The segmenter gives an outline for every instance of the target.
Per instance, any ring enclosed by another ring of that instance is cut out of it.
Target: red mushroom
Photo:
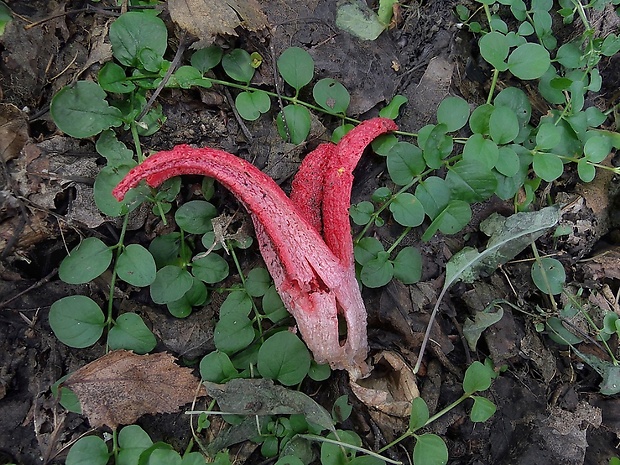
[[[397,128],[392,120],[377,118],[361,124],[350,132],[337,146],[324,145],[306,158],[294,183],[293,202],[271,178],[248,162],[224,151],[207,148],[193,148],[182,144],[169,151],[158,152],[130,171],[112,192],[119,201],[143,179],[153,188],[170,178],[184,174],[200,174],[214,178],[232,192],[251,214],[262,255],[285,306],[295,318],[301,334],[318,363],[329,363],[333,369],[346,369],[355,380],[368,373],[365,361],[367,354],[366,312],[355,274],[351,233],[348,212],[353,177],[352,172],[364,149],[376,136]],[[338,320],[340,314],[346,322],[346,339],[340,340]]]

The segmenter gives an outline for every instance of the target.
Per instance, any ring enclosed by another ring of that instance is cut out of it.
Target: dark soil
[[[57,277],[58,264],[83,235],[115,240],[118,225],[103,220],[92,203],[92,183],[99,165],[92,141],[75,141],[56,130],[48,111],[53,93],[74,80],[92,78],[102,64],[89,59],[104,25],[117,10],[102,10],[113,1],[94,3],[96,9],[87,10],[85,1],[8,0],[16,16],[0,40],[1,129],[12,135],[11,145],[0,132],[3,147],[0,186],[0,464],[63,463],[70,444],[90,429],[85,417],[65,412],[52,395],[49,387],[63,376],[104,354],[103,344],[85,350],[69,349],[55,338],[46,319],[51,303],[64,296],[81,293],[102,301],[107,294],[105,277],[80,287],[63,284]],[[428,429],[447,439],[451,464],[606,464],[616,454],[620,428],[620,399],[599,394],[600,376],[576,356],[534,329],[536,310],[549,305],[532,287],[528,263],[515,261],[480,283],[456,286],[442,307],[432,344],[416,383],[433,412],[459,397],[463,373],[471,361],[489,358],[508,369],[494,382],[488,394],[499,410],[487,423],[473,425],[466,416],[469,405],[459,406]],[[350,114],[366,120],[397,92],[410,99],[397,123],[412,133],[433,120],[438,103],[447,95],[462,95],[476,105],[486,96],[485,70],[477,66],[474,37],[459,28],[453,13],[457,0],[406,2],[400,25],[372,42],[363,42],[338,30],[334,24],[336,1],[265,0],[260,3],[274,30],[269,34],[239,31],[239,37],[221,40],[263,55],[265,69],[271,70],[273,56],[290,46],[304,46],[314,57],[318,76],[338,79],[352,94]],[[561,220],[575,232],[559,241],[544,236],[539,251],[557,254],[567,270],[571,286],[584,288],[592,303],[618,312],[619,255],[617,179],[603,175],[586,187],[568,175],[541,194],[540,203],[546,202],[545,194],[567,206]],[[194,91],[163,91],[160,100],[168,119],[161,131],[142,142],[147,150],[167,149],[179,143],[219,147],[248,158],[286,187],[300,154],[279,140],[271,114],[242,128],[233,113],[223,88],[204,94]],[[476,226],[494,211],[509,215],[512,207],[496,200],[475,207],[472,223],[462,234],[421,243],[415,230],[403,245],[417,244],[425,258],[422,282],[411,287],[394,282],[379,291],[365,291],[372,354],[387,351],[400,355],[407,365],[414,366],[430,308],[440,290],[445,262],[464,246],[484,246]],[[159,339],[157,351],[167,351],[192,364],[213,349],[212,328],[217,302],[181,321],[149,302],[147,292],[119,295],[120,304],[140,312]],[[380,414],[354,398],[344,374],[336,372],[327,383],[306,389],[327,402],[348,393],[356,410],[349,424],[372,446],[384,444],[406,428],[406,419]],[[503,320],[484,333],[477,352],[470,352],[461,336],[463,321],[495,299],[507,299],[524,310],[520,312],[505,304]],[[139,422],[155,440],[164,440],[183,451],[191,436],[185,414],[144,416]],[[358,169],[352,202],[363,200],[386,179],[380,158],[364,157]],[[603,71],[604,91],[591,99],[605,109],[619,87],[617,60],[611,60]],[[137,242],[161,233],[155,216],[137,222],[130,239]],[[390,244],[402,231],[391,225],[373,232]],[[312,148],[333,129],[330,121],[322,121],[327,128],[316,129],[307,145]],[[242,257],[248,268],[261,260],[256,248]],[[262,460],[258,454],[240,451],[238,457],[255,464]],[[170,28],[172,54],[179,43],[166,12],[162,13]],[[392,457],[409,463],[403,450],[395,449]],[[596,351],[596,345],[583,343],[581,352]],[[263,82],[272,82],[267,71]]]

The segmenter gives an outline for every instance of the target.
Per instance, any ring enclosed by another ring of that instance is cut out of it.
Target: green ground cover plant
[[[216,350],[199,361],[200,373],[205,382],[225,383],[259,376],[289,387],[297,387],[308,377],[318,382],[330,376],[330,367],[315,364],[301,338],[287,331],[288,315],[265,268],[243,269],[236,253],[252,245],[252,237],[223,233],[213,225],[226,220],[214,195],[213,183],[205,179],[201,197],[182,204],[174,212],[175,231],[155,238],[148,246],[126,242],[129,215],[146,201],[164,221],[181,189],[181,179],[175,178],[156,191],[143,186],[134,190],[120,203],[112,195],[112,188],[144,158],[140,138],[154,134],[167,121],[161,106],[150,97],[163,88],[226,86],[235,91],[235,108],[241,118],[253,121],[273,112],[280,137],[295,144],[304,143],[310,131],[311,112],[341,120],[331,139],[336,142],[358,121],[346,115],[351,96],[341,83],[328,77],[316,80],[313,58],[300,47],[287,48],[275,63],[285,90],[256,87],[251,82],[263,59],[258,53],[236,48],[225,51],[216,45],[193,52],[188,65],[167,61],[168,37],[165,23],[151,10],[125,12],[111,24],[109,36],[114,59],[101,67],[96,81],[78,81],[55,94],[49,111],[60,130],[75,138],[96,138],[96,150],[106,161],[94,184],[95,203],[104,215],[121,220],[118,241],[111,245],[96,237],[85,237],[61,264],[58,277],[68,284],[83,284],[111,271],[109,298],[101,305],[83,294],[57,300],[50,310],[50,325],[60,342],[79,349],[93,345],[104,336],[108,349],[128,349],[143,355],[155,349],[156,339],[141,317],[134,313],[115,314],[114,289],[121,283],[150,290],[152,302],[166,306],[172,315],[181,319],[208,302],[214,292],[227,292],[214,333]],[[366,200],[350,207],[351,220],[359,227],[353,241],[360,282],[369,289],[384,286],[395,278],[409,285],[421,280],[422,258],[417,248],[400,244],[414,228],[422,228],[421,239],[428,242],[436,233],[455,234],[467,226],[472,218],[471,205],[495,196],[513,202],[515,214],[509,218],[495,217],[480,228],[490,238],[484,250],[463,249],[448,262],[444,285],[433,312],[454,282],[472,282],[531,246],[535,256],[531,272],[532,281],[541,292],[550,296],[553,314],[546,313],[542,328],[569,345],[579,342],[567,334],[561,320],[579,309],[578,304],[557,310],[554,297],[567,289],[563,264],[553,257],[540,257],[533,240],[557,225],[557,207],[550,206],[542,212],[530,211],[540,185],[555,181],[567,170],[576,170],[582,182],[592,182],[598,169],[620,171],[603,163],[612,149],[620,147],[620,135],[602,128],[616,110],[586,106],[586,94],[599,92],[602,82],[599,63],[620,51],[620,38],[614,33],[597,38],[584,12],[620,2],[599,0],[584,5],[576,0],[562,0],[557,12],[551,0],[535,0],[528,6],[521,0],[479,0],[474,12],[459,4],[455,13],[478,39],[481,56],[492,67],[487,101],[476,106],[460,97],[447,97],[437,108],[437,123],[380,137],[372,143],[375,153],[385,159],[389,180]],[[360,455],[361,441],[354,432],[317,427],[295,416],[273,416],[256,430],[264,457],[280,457],[276,464],[306,463],[287,448],[294,439],[321,442],[321,462],[325,465],[348,462],[369,464],[390,461],[376,456],[385,450]],[[412,456],[414,465],[447,463],[447,449],[441,437],[419,431],[452,407],[472,398],[471,421],[486,421],[496,408],[489,400],[475,393],[487,390],[495,373],[487,366],[475,361],[466,372],[461,398],[432,417],[422,399],[414,399],[409,427],[400,440],[415,438]],[[111,451],[102,439],[92,436],[80,439],[72,448],[66,463],[77,464],[86,456],[105,464],[112,454],[117,463],[201,463],[202,457],[189,450],[182,456],[163,443],[155,443],[135,424],[114,432]],[[584,32],[560,45],[551,27],[554,14],[567,24],[580,23]],[[369,233],[389,222],[399,224],[403,231],[393,244],[384,244]],[[533,115],[531,100],[520,86],[524,81],[534,86],[548,107],[544,115]],[[591,326],[601,342],[620,331],[617,317],[609,313],[601,326]],[[394,120],[407,99],[397,95],[379,114]],[[617,378],[617,359],[607,366],[589,359],[603,373],[606,387]],[[226,288],[220,283],[231,275],[231,263],[240,284]],[[120,130],[132,134],[133,150],[117,138]],[[75,399],[63,392],[63,404],[76,411]],[[496,92],[500,76],[513,85]],[[477,336],[493,320],[477,321]],[[217,454],[217,463],[229,463],[227,454]],[[198,423],[207,426],[207,411]],[[282,102],[281,109],[272,110],[273,102]],[[332,414],[334,425],[345,419]],[[303,101],[302,90],[314,100]]]

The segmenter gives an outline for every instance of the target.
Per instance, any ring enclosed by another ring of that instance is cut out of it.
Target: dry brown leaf
[[[169,0],[168,7],[172,20],[183,29],[198,38],[198,42],[194,44],[191,48],[202,48],[210,45],[216,35],[231,35],[236,36],[235,28],[241,26],[251,31],[257,31],[267,26],[267,19],[261,9],[257,0]]]
[[[350,387],[358,399],[371,408],[393,416],[409,417],[412,400],[420,395],[416,378],[412,370],[400,355],[392,351],[382,351],[373,358],[374,364],[382,367],[380,376],[374,377],[372,373],[370,377],[350,383]]]
[[[4,103],[0,105],[0,159],[6,162],[18,157],[20,152],[29,138],[28,129],[28,116],[14,105]]]
[[[90,363],[76,371],[65,381],[64,385],[74,391],[80,400],[83,413],[87,416],[92,427],[97,428],[105,425],[113,429],[122,424],[132,424],[143,414],[170,413],[177,412],[181,406],[194,400],[199,380],[191,374],[191,369],[178,366],[174,363],[175,359],[171,354],[161,353],[149,355],[138,355],[122,349],[110,353]],[[204,389],[200,388],[199,396],[205,395]]]

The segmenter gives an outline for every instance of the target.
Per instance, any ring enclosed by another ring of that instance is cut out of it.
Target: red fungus
[[[214,178],[232,192],[251,214],[262,255],[285,306],[294,317],[305,341],[318,363],[329,363],[333,369],[346,369],[354,379],[367,374],[368,370],[365,361],[367,354],[366,313],[355,274],[348,209],[353,178],[352,172],[364,149],[376,136],[397,128],[391,120],[377,118],[363,123],[352,131],[336,146],[325,144],[306,158],[294,183],[293,203],[271,178],[246,161],[224,151],[207,148],[196,149],[185,145],[176,146],[173,150],[156,153],[129,172],[113,191],[113,195],[120,200],[143,179],[153,188],[172,177],[184,174],[200,174]],[[339,338],[338,319],[339,313],[345,318],[347,329],[346,340],[342,343]]]

